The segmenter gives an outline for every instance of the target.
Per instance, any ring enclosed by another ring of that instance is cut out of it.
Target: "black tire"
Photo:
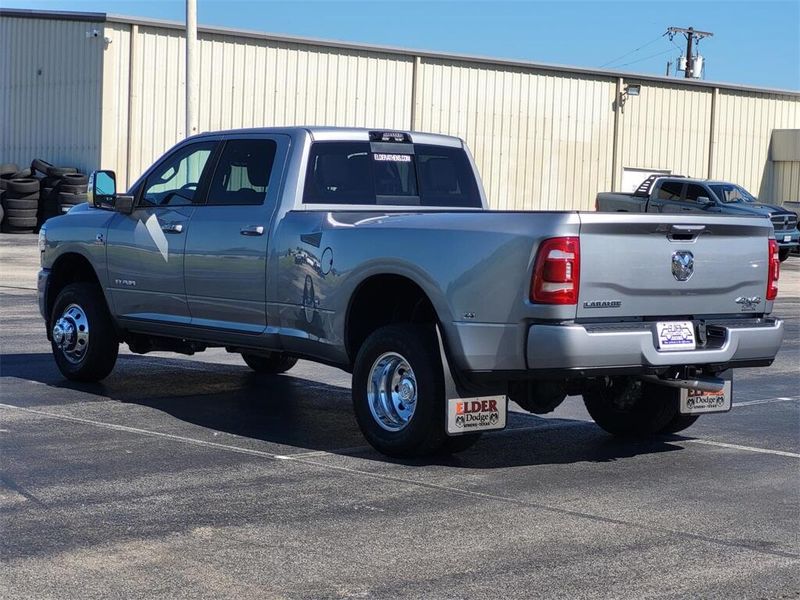
[[[63,183],[64,179],[62,179],[60,184],[59,182],[56,189],[58,189],[60,193],[81,194],[85,194],[88,188],[86,184],[80,185],[75,185],[67,184]]]
[[[7,218],[12,219],[23,219],[36,218],[38,211],[38,206],[33,208],[20,209],[6,208],[6,214]]]
[[[38,208],[39,198],[31,198],[27,197],[23,198],[5,197],[2,202],[5,208],[9,210],[26,210]]]
[[[16,173],[19,169],[18,165],[10,163],[8,164],[0,164],[0,177]]]
[[[88,201],[88,195],[85,193],[80,193],[59,192],[59,203],[62,205],[69,205],[71,206],[83,203]]]
[[[695,423],[701,415],[688,415],[677,413],[670,422],[659,431],[660,434],[674,434],[686,429]]]
[[[4,178],[0,178],[0,191],[6,191],[8,186],[8,180]]]
[[[46,175],[53,177],[62,177],[67,174],[72,173],[77,173],[77,168],[71,167],[57,167],[51,166],[47,168]]]
[[[5,218],[5,222],[10,228],[17,229],[22,229],[32,231],[37,225],[37,219],[34,212],[34,216],[30,217],[13,217],[8,214]]]
[[[24,193],[13,192],[6,189],[6,200],[12,199],[21,200],[34,201],[38,202],[40,196],[40,192]]]
[[[64,316],[67,323],[71,323],[74,328],[83,320],[73,318],[66,310],[72,305],[77,305],[84,316],[88,327],[88,338],[87,349],[83,351],[78,350],[78,338],[74,338],[74,343],[67,346],[67,352],[58,345],[55,336],[51,344],[54,357],[59,370],[66,378],[74,381],[91,382],[98,381],[109,375],[113,369],[118,355],[119,343],[115,333],[113,323],[101,290],[94,284],[81,282],[70,284],[63,288],[56,298],[51,315],[50,327],[54,328],[59,319]],[[71,348],[77,349],[70,355]]]
[[[9,224],[7,219],[5,220],[0,227],[0,231],[3,233],[12,234],[31,234],[34,232],[34,228],[29,226],[25,227],[16,227]]]
[[[56,186],[61,182],[62,178],[60,177],[54,177],[46,176],[40,180],[40,184],[41,188],[52,188]]]
[[[1,225],[4,219],[5,213],[5,212],[1,203],[0,204],[0,223]]]
[[[31,164],[31,169],[35,170],[45,175],[49,174],[48,173],[48,169],[54,166],[50,163],[41,159],[34,159]]]
[[[372,333],[362,345],[356,358],[353,373],[352,394],[356,419],[365,438],[376,449],[386,455],[401,458],[419,457],[434,454],[443,449],[446,440],[445,425],[445,396],[443,375],[436,337],[432,327],[406,324],[385,326]],[[370,408],[368,390],[371,386],[370,374],[377,360],[386,353],[394,353],[402,357],[411,369],[415,383],[416,403],[412,414],[401,428],[393,431],[381,426]]]
[[[242,357],[245,363],[254,371],[261,374],[278,374],[283,373],[291,369],[297,363],[297,359],[281,353],[273,353],[269,356],[265,356],[253,354],[242,353]]]
[[[88,175],[81,173],[68,173],[62,176],[62,183],[69,185],[73,185],[86,187],[88,183]]]
[[[34,173],[31,169],[27,168],[18,171],[12,175],[8,177],[9,179],[30,178],[35,178]]]
[[[39,180],[31,178],[18,178],[8,180],[7,185],[7,190],[12,193],[21,194],[31,194],[39,191]]]
[[[647,383],[633,378],[620,377],[611,379],[609,385],[583,394],[584,402],[589,413],[597,425],[613,435],[621,437],[647,437],[662,433],[679,414],[679,389]]]
[[[779,251],[779,262],[783,262],[788,259],[789,256],[791,251],[791,247],[787,247],[785,248],[780,248]]]

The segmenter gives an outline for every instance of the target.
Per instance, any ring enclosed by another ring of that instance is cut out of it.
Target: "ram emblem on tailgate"
[[[672,273],[676,280],[681,281],[686,281],[693,275],[694,261],[693,254],[689,251],[677,251],[672,254]]]

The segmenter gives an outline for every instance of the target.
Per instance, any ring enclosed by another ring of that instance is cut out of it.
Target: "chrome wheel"
[[[89,339],[89,323],[84,311],[78,304],[70,304],[63,312],[61,316],[54,324],[52,330],[52,338],[55,345],[63,354],[66,359],[72,363],[77,364],[84,358],[88,349]]]
[[[404,429],[412,419],[417,405],[417,384],[414,373],[406,359],[399,354],[392,352],[382,354],[374,363],[369,373],[367,393],[370,411],[375,421],[385,430],[395,432]]]

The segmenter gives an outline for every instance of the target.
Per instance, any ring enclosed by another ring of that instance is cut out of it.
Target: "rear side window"
[[[268,139],[244,139],[227,141],[218,161],[207,193],[207,205],[239,205],[262,204],[265,199],[277,148],[276,142]]]
[[[373,151],[369,142],[319,142],[312,145],[304,189],[304,204],[414,205],[450,207],[482,207],[473,171],[463,149],[417,144],[412,147],[408,144],[393,146],[381,145],[381,151]]]
[[[667,181],[662,184],[659,189],[657,194],[657,198],[663,200],[680,200],[683,186],[683,182],[671,182]]]

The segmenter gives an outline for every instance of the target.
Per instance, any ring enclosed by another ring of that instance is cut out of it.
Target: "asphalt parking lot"
[[[432,462],[404,463],[387,459],[366,446],[352,415],[347,374],[304,361],[283,377],[256,377],[237,356],[216,350],[190,357],[122,353],[112,376],[96,386],[67,383],[56,370],[36,306],[35,277],[38,266],[34,236],[1,235],[0,248],[0,598],[274,598],[469,598],[674,598],[800,598],[800,257],[784,262],[776,314],[787,319],[787,339],[773,367],[737,371],[733,409],[729,414],[702,417],[686,434],[644,442],[615,441],[592,423],[578,398],[571,398],[552,415],[511,414],[507,431],[488,434],[469,452]]]

